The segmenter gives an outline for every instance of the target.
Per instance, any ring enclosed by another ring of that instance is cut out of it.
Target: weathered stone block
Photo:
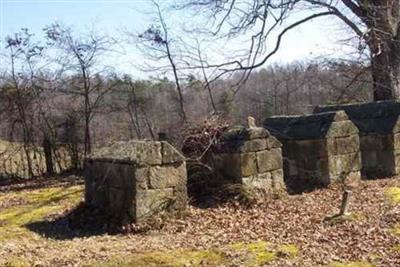
[[[345,105],[329,106],[317,107],[315,112],[338,110],[344,110],[352,122],[356,125],[359,130],[360,140],[360,148],[362,156],[362,160],[363,164],[362,173],[364,177],[373,178],[388,176],[395,171],[393,156],[386,156],[380,153],[386,153],[386,155],[393,155],[393,151],[400,147],[400,143],[396,137],[400,129],[399,117],[400,117],[400,101],[379,101],[379,102]]]
[[[360,138],[360,142],[364,151],[369,151],[382,150],[384,147],[384,145],[382,141],[382,136],[373,134],[375,135],[369,135],[363,136]]]
[[[164,148],[163,154],[161,150],[162,144],[160,142],[146,141],[130,141],[125,144],[121,143],[99,150],[103,152],[90,155],[85,161],[85,197],[87,204],[97,207],[111,217],[112,222],[122,224],[132,222],[139,222],[165,208],[172,209],[178,211],[185,209],[187,204],[186,173],[186,167],[183,156],[177,151],[171,148],[169,144],[163,144]],[[165,156],[164,164],[161,158],[161,154]],[[170,204],[164,205],[167,198]]]
[[[118,142],[106,147],[104,147],[94,152],[90,157],[92,160],[103,161],[114,161],[132,162],[139,165],[145,164],[146,165],[159,165],[162,163],[161,146],[161,142],[137,141],[131,141],[127,142]]]
[[[267,149],[267,140],[265,139],[254,139],[252,140],[246,141],[239,147],[239,151],[242,152],[255,152]]]
[[[258,174],[258,175],[247,177],[242,178],[242,184],[245,186],[252,188],[261,189],[261,190],[270,191],[270,190],[272,187],[272,181],[270,176],[272,175],[268,174],[269,175],[264,174],[262,175]]]
[[[359,137],[356,135],[350,135],[352,136],[340,137],[334,138],[333,143],[334,143],[333,150],[329,151],[329,152],[334,154],[336,155],[340,154],[355,153],[359,151],[360,150],[360,146]]]
[[[318,139],[314,140],[299,140],[294,144],[296,145],[295,149],[295,153],[303,154],[303,152],[306,157],[323,157],[327,155],[326,140],[321,139]]]
[[[328,137],[347,136],[354,135],[358,135],[358,133],[359,133],[357,128],[351,121],[347,120],[348,121],[341,121],[333,122],[326,135]]]
[[[282,169],[278,169],[271,172],[272,188],[276,191],[285,191],[286,189],[286,187],[284,181],[284,174]]]
[[[270,134],[265,128],[260,127],[256,127],[248,128],[241,126],[236,126],[227,131],[223,136],[222,139],[226,141],[241,140],[264,139],[271,135]]]
[[[257,189],[261,189],[266,192],[273,191],[272,182],[272,171],[279,170],[283,173],[282,168],[282,153],[281,148],[282,144],[274,137],[270,135],[266,129],[257,127],[252,126],[248,128],[242,127],[235,127],[227,132],[223,137],[222,148],[214,151],[213,161],[215,168],[233,183],[240,183],[247,187],[252,187]],[[283,182],[279,180],[279,183]]]
[[[334,180],[337,175],[348,170],[351,172],[360,170],[359,144],[358,129],[349,119],[345,112],[341,111],[337,111],[305,116],[286,116],[274,117],[266,119],[264,126],[276,135],[283,145],[283,154],[285,158],[284,172],[290,179],[290,183],[293,184],[293,190],[297,190],[295,181],[296,179],[303,184],[309,182],[311,188],[316,184],[327,185]],[[355,158],[355,162],[350,162],[353,155]]]
[[[330,172],[334,174],[334,175],[338,175],[342,173],[349,173],[355,171],[360,171],[361,169],[361,158],[359,154],[358,153],[354,153],[352,154],[347,154],[331,156],[330,155],[329,160]]]
[[[256,156],[254,152],[248,153],[227,153],[221,154],[216,156],[216,163],[220,171],[225,175],[230,178],[236,179],[238,178],[245,177],[253,175],[257,173],[257,169]]]
[[[277,148],[281,148],[282,146],[282,144],[278,139],[271,135],[271,137],[270,135],[268,139],[267,137],[267,148],[270,149]]]
[[[186,168],[184,164],[181,164],[177,166],[172,165],[164,166],[157,166],[149,167],[148,177],[149,185],[150,189],[160,189],[174,187],[178,186],[181,183],[186,181]]]
[[[393,142],[392,140],[393,144],[394,150],[400,150],[400,133],[395,133],[397,134],[394,134],[392,138],[393,138]]]
[[[283,165],[282,157],[282,153],[280,148],[276,148],[270,150],[257,152],[257,160],[258,172],[262,173],[265,172],[280,169],[282,169]]]
[[[240,153],[241,163],[241,177],[245,177],[257,174],[257,160],[256,153],[242,153],[241,155]]]
[[[181,162],[185,161],[185,157],[175,148],[170,144],[167,142],[163,141],[162,143],[161,141],[162,148],[161,146],[162,152],[162,162],[163,164],[172,163]]]
[[[283,160],[283,168],[288,176],[290,177],[297,176],[298,174],[297,164],[295,160],[290,159],[286,157],[284,157]]]
[[[174,199],[173,188],[167,188],[165,189],[154,189],[139,191],[136,194],[136,221],[140,222],[167,208],[173,204]]]

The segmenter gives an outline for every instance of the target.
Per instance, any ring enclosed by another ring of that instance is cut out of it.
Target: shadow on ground
[[[41,221],[26,224],[25,227],[30,230],[44,237],[59,240],[67,240],[79,237],[86,237],[105,234],[105,233],[112,234],[118,233],[118,229],[115,225],[111,223],[112,221],[101,215],[100,211],[92,208],[88,207],[82,202],[74,209],[54,219],[48,219]]]
[[[284,181],[289,195],[294,195],[298,194],[309,193],[315,190],[326,188],[327,185],[315,182],[313,183],[312,181],[304,179],[303,180],[299,179],[289,179],[285,177]]]

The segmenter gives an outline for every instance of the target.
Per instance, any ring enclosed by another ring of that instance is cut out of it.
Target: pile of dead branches
[[[182,151],[189,161],[197,161],[201,162],[206,154],[215,146],[218,145],[219,139],[232,124],[228,121],[220,116],[214,115],[204,120],[199,123],[189,125],[186,129],[183,130],[183,134]]]

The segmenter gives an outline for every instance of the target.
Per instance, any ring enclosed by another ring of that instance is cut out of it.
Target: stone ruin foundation
[[[232,184],[240,184],[248,188],[255,189],[260,192],[265,193],[274,193],[286,190],[283,177],[281,143],[265,129],[260,127],[249,127],[247,128],[238,126],[231,129],[225,133],[221,139],[221,142],[218,148],[213,154],[213,158],[215,170]]]
[[[306,116],[286,116],[272,117],[265,120],[264,125],[268,130],[282,142],[283,146],[284,169],[285,179],[290,190],[295,191],[301,191],[305,189],[321,186],[325,186],[333,182],[340,181],[354,182],[360,180],[361,158],[360,160],[358,130],[343,111],[338,111]]]
[[[315,108],[314,113],[338,110],[344,110],[352,122],[356,125],[359,130],[361,157],[362,159],[362,176],[368,178],[374,178],[395,176],[400,174],[400,126],[398,121],[400,113],[400,102],[394,101],[381,101],[372,103],[329,106],[321,106]]]
[[[185,158],[167,142],[147,141],[130,141],[128,142],[119,142],[101,149],[89,156],[85,161],[85,200],[87,205],[100,209],[116,223],[120,224],[142,222],[161,211],[180,211],[185,209],[187,204],[187,192],[186,185],[187,179]]]

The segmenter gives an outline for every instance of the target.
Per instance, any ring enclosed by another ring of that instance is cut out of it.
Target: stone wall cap
[[[343,110],[358,128],[361,134],[388,134],[400,131],[399,121],[400,113],[400,101],[396,100],[392,100],[388,101],[380,101],[368,103],[358,103],[342,105],[315,106],[314,113],[339,110]]]
[[[87,157],[87,160],[98,161],[121,162],[142,165],[161,165],[162,163],[179,162],[184,162],[184,157],[174,147],[167,142],[163,141],[161,142],[157,141],[135,140],[126,141],[116,142],[96,150]],[[165,157],[165,160],[162,158]]]
[[[270,134],[268,130],[262,127],[250,127],[238,126],[234,126],[223,134],[222,139],[224,141],[246,140],[251,140],[256,139],[267,138],[271,135]]]
[[[340,122],[347,121],[351,124],[350,120],[344,111],[330,111],[328,112],[308,115],[282,116],[275,116],[268,118],[264,121],[264,127],[268,129],[272,134],[280,139],[308,140],[325,138],[328,134],[333,122]]]

